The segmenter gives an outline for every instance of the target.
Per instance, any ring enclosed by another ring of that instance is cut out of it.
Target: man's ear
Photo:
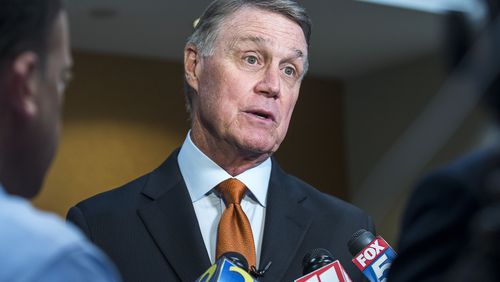
[[[34,116],[38,110],[37,105],[37,91],[38,83],[36,75],[37,65],[39,62],[38,57],[34,52],[28,51],[20,54],[15,58],[9,67],[8,92],[9,100],[15,111],[23,116],[28,118]]]
[[[197,47],[192,44],[187,44],[184,50],[184,64],[185,78],[187,82],[197,93],[198,91],[199,76],[198,78],[199,71],[199,64],[200,64]]]

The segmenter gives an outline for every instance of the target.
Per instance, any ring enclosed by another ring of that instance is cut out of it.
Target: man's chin
[[[254,158],[266,158],[270,156],[280,147],[273,142],[262,142],[262,140],[259,141],[261,142],[252,141],[254,142],[248,141],[241,144],[240,149],[248,155],[253,157]]]

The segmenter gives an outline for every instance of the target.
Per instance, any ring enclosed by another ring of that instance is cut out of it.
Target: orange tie
[[[234,178],[230,178],[217,185],[217,189],[223,196],[226,204],[226,208],[222,214],[218,227],[217,243],[216,248],[216,257],[217,259],[223,254],[227,252],[237,252],[243,255],[247,259],[249,267],[256,266],[256,260],[254,240],[250,224],[248,219],[241,207],[240,203],[247,189],[243,183]]]

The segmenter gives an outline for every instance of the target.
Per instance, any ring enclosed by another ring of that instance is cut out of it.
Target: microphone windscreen
[[[224,257],[231,261],[232,263],[248,272],[249,272],[249,266],[247,261],[245,257],[241,254],[237,252],[227,252],[223,254],[222,253],[221,257]]]
[[[310,273],[328,264],[333,262],[333,255],[327,250],[322,248],[318,248],[312,250],[305,255],[302,263],[303,265],[303,275],[309,274]]]
[[[356,232],[353,235],[347,244],[350,252],[353,256],[357,254],[362,250],[375,239],[375,236],[370,232],[364,229],[361,229]]]

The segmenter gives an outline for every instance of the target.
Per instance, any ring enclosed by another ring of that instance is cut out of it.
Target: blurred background
[[[283,168],[325,192],[339,197],[361,207],[374,217],[378,231],[390,243],[395,245],[402,210],[417,178],[432,168],[443,164],[477,147],[484,146],[496,137],[480,107],[472,107],[453,120],[455,126],[446,134],[436,135],[435,131],[417,132],[412,144],[408,145],[404,136],[411,136],[411,129],[418,117],[424,115],[449,75],[446,59],[444,17],[446,10],[451,9],[481,14],[481,7],[468,0],[442,1],[407,1],[400,6],[396,1],[309,0],[302,1],[314,23],[310,51],[310,71],[304,81],[287,138],[276,155]],[[67,92],[64,117],[64,127],[59,150],[42,193],[34,201],[38,207],[65,216],[69,207],[90,196],[119,186],[155,168],[184,140],[189,124],[184,105],[182,59],[185,40],[192,30],[192,24],[208,4],[210,0],[171,1],[162,0],[75,0],[67,2],[71,28],[75,77]],[[436,120],[447,117],[461,97],[457,95],[452,103],[442,103]]]

